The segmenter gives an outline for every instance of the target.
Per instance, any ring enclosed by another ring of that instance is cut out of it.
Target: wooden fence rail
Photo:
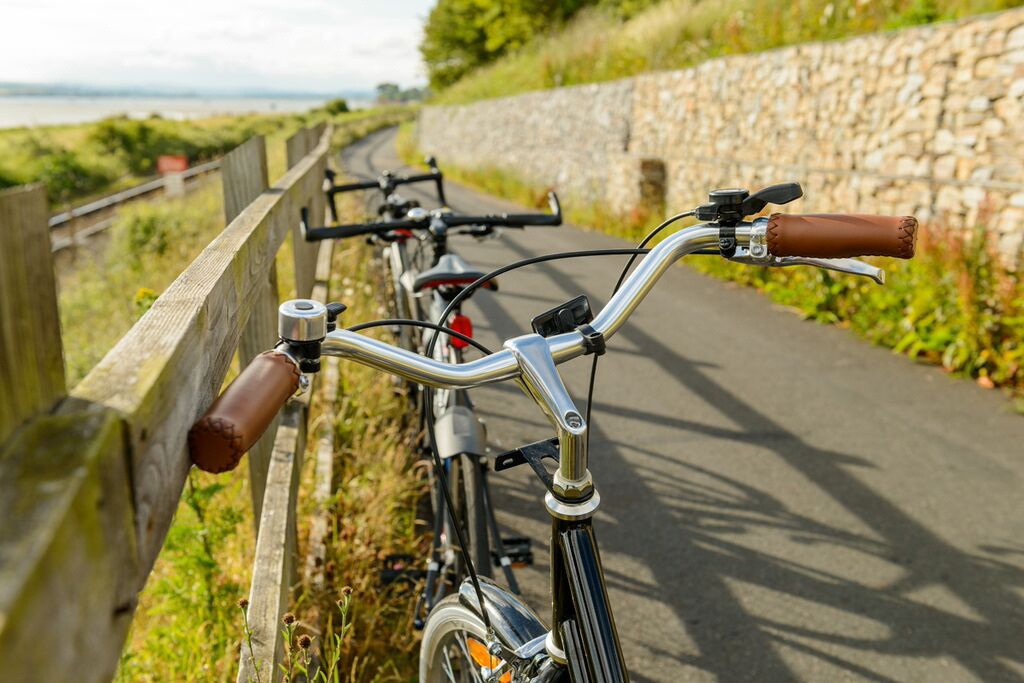
[[[298,238],[297,225],[302,207],[323,216],[322,178],[329,151],[330,130],[322,125],[296,134],[287,143],[289,170],[277,183],[268,187],[265,142],[257,136],[228,155],[222,163],[227,225],[81,383],[66,396],[45,196],[41,187],[0,191],[0,375],[3,391],[0,403],[0,657],[4,680],[107,681],[113,676],[138,597],[164,541],[190,466],[185,440],[189,427],[218,393],[236,348],[243,363],[276,340],[277,276],[274,258],[291,232],[297,295],[325,297],[331,250],[320,253],[320,283],[313,293],[318,251]],[[306,440],[307,397],[290,403],[249,460],[258,537],[249,615],[264,681],[271,680],[280,654],[278,625],[294,580],[295,508],[299,470]],[[238,680],[248,681],[243,652]]]

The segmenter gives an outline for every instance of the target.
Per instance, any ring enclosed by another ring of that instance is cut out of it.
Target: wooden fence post
[[[4,380],[0,442],[0,668],[3,680],[36,680],[105,683],[113,678],[137,599],[166,537],[191,464],[186,445],[188,428],[218,393],[254,308],[267,287],[267,273],[300,212],[320,186],[327,139],[252,202],[195,259],[87,376],[65,396],[53,282],[45,199],[38,188],[0,192],[0,376]],[[279,483],[266,492],[256,553],[278,559],[254,566],[254,594],[277,605],[277,618],[258,626],[270,647],[277,647],[280,610],[290,591],[289,581],[267,584],[267,575],[285,576],[290,572],[287,534],[294,531],[295,479],[305,436],[306,403],[295,401],[277,438],[285,458],[276,449],[266,478]],[[246,200],[228,194],[226,206],[238,206]]]
[[[261,136],[255,136],[224,157],[221,164],[225,217],[225,224],[229,224],[253,201],[269,187],[265,139]],[[239,342],[239,363],[243,368],[257,355],[270,348],[277,340],[277,309],[279,301],[276,265],[271,263],[263,290],[258,294],[248,321]],[[280,417],[278,417],[249,451],[248,461],[254,525],[258,533],[269,462]]]
[[[337,398],[339,379],[339,358],[328,357],[321,372],[323,376],[323,406],[320,430],[317,446],[313,495],[316,507],[311,520],[305,571],[309,587],[315,595],[325,590],[325,568],[329,527],[329,503],[333,489],[333,474],[335,418],[335,405]],[[326,302],[330,295],[329,289],[333,252],[333,241],[325,241],[321,245],[317,266],[317,279],[313,296]]]
[[[134,522],[122,424],[112,412],[73,400],[62,402],[60,415],[50,414],[66,391],[46,195],[39,185],[0,192],[0,477],[0,656],[5,680],[72,680],[95,683],[112,679],[134,606],[137,568]],[[96,660],[83,667],[85,657]]]
[[[295,216],[292,227],[294,266],[297,296],[303,299],[310,296],[315,279],[316,258],[318,244],[304,241],[298,229],[299,216]],[[289,169],[303,159],[306,154],[318,144],[319,136],[314,140],[312,130],[303,128],[298,131],[286,141],[287,161]],[[325,202],[320,186],[322,182],[327,159],[318,164],[318,174],[319,178],[308,199],[309,203],[305,205],[309,210],[310,219],[319,226],[324,219]]]
[[[0,444],[28,418],[51,407],[66,394],[65,377],[56,288],[48,222],[48,206],[44,187],[37,185],[0,191],[0,335],[0,424]]]

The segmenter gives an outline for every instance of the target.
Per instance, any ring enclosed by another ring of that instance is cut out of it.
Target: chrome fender
[[[509,650],[517,651],[528,643],[546,635],[549,630],[534,612],[522,601],[486,577],[478,577],[485,608],[491,625],[499,641]],[[482,619],[480,604],[472,583],[468,578],[461,583],[459,590],[459,600],[461,604]]]

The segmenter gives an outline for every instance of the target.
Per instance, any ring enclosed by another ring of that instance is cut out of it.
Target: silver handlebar
[[[587,426],[560,379],[554,366],[585,354],[587,347],[583,335],[576,331],[545,338],[537,334],[524,335],[506,341],[501,351],[462,364],[451,364],[433,359],[348,330],[337,330],[327,334],[321,345],[321,353],[346,358],[430,387],[442,389],[463,389],[514,379],[541,407],[558,433],[560,456],[559,468],[554,477],[552,490],[561,494],[556,498],[550,491],[544,499],[552,516],[570,519],[592,515],[601,500],[593,486],[587,464]],[[648,253],[590,324],[593,329],[607,340],[617,332],[670,266],[686,254],[718,243],[720,230],[718,225],[700,224],[672,234]],[[829,259],[777,258],[769,253],[765,243],[766,219],[757,219],[735,226],[737,248],[733,260],[760,265],[777,266],[808,264],[870,277],[881,283],[882,271],[868,264],[850,259]]]
[[[469,388],[516,378],[520,375],[520,367],[513,353],[507,348],[485,357],[457,365],[438,361],[369,337],[345,330],[338,330],[328,334],[322,345],[322,354],[352,359],[358,362],[430,387],[445,389]],[[669,266],[684,255],[702,247],[717,243],[718,226],[698,225],[675,233],[653,249],[642,260],[620,289],[597,315],[590,325],[607,339],[612,337],[636,308]],[[550,337],[545,340],[554,362],[560,364],[584,354],[586,347],[582,333],[575,331]],[[750,224],[737,226],[737,240],[749,239]]]
[[[349,359],[430,387],[445,389],[463,389],[494,383],[519,377],[520,367],[507,341],[503,350],[479,359],[456,365],[435,360],[348,330],[338,330],[328,334],[322,345],[322,353]],[[617,332],[654,286],[657,281],[673,263],[689,253],[718,243],[719,226],[710,224],[701,224],[675,232],[649,252],[590,324],[608,340]],[[760,247],[768,219],[759,218],[737,225],[735,231],[739,248],[733,260],[757,265],[778,267],[805,264],[868,277],[880,283],[884,282],[884,271],[866,263],[852,259],[827,259],[773,256]],[[554,363],[560,364],[584,354],[587,348],[582,334],[576,331],[545,338]]]

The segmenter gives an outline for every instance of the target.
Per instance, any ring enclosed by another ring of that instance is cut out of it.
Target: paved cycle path
[[[806,322],[757,294],[679,267],[671,269],[611,343],[599,364],[591,443],[591,468],[603,500],[596,524],[620,637],[634,681],[918,681],[931,683],[1024,681],[1024,422],[1001,396],[863,342],[847,331]],[[499,293],[479,292],[468,307],[478,339],[495,349],[506,338],[529,331],[532,316],[584,292],[596,310],[604,304],[626,257],[601,257],[531,266],[501,278]],[[523,468],[491,476],[504,533],[533,538],[537,565],[518,573],[529,603],[547,620],[548,520],[542,501],[543,487]],[[452,239],[452,249],[485,271],[534,254],[625,245],[621,240],[567,226],[503,232],[497,240]],[[513,384],[473,390],[493,445],[502,450],[550,436],[551,430],[537,408]],[[383,131],[345,150],[344,165],[351,174],[368,175],[401,166],[393,149],[394,131]],[[522,208],[450,183],[449,200],[457,211],[478,213]],[[589,358],[561,366],[568,386],[583,408]],[[427,200],[431,195],[408,186],[402,193]]]

